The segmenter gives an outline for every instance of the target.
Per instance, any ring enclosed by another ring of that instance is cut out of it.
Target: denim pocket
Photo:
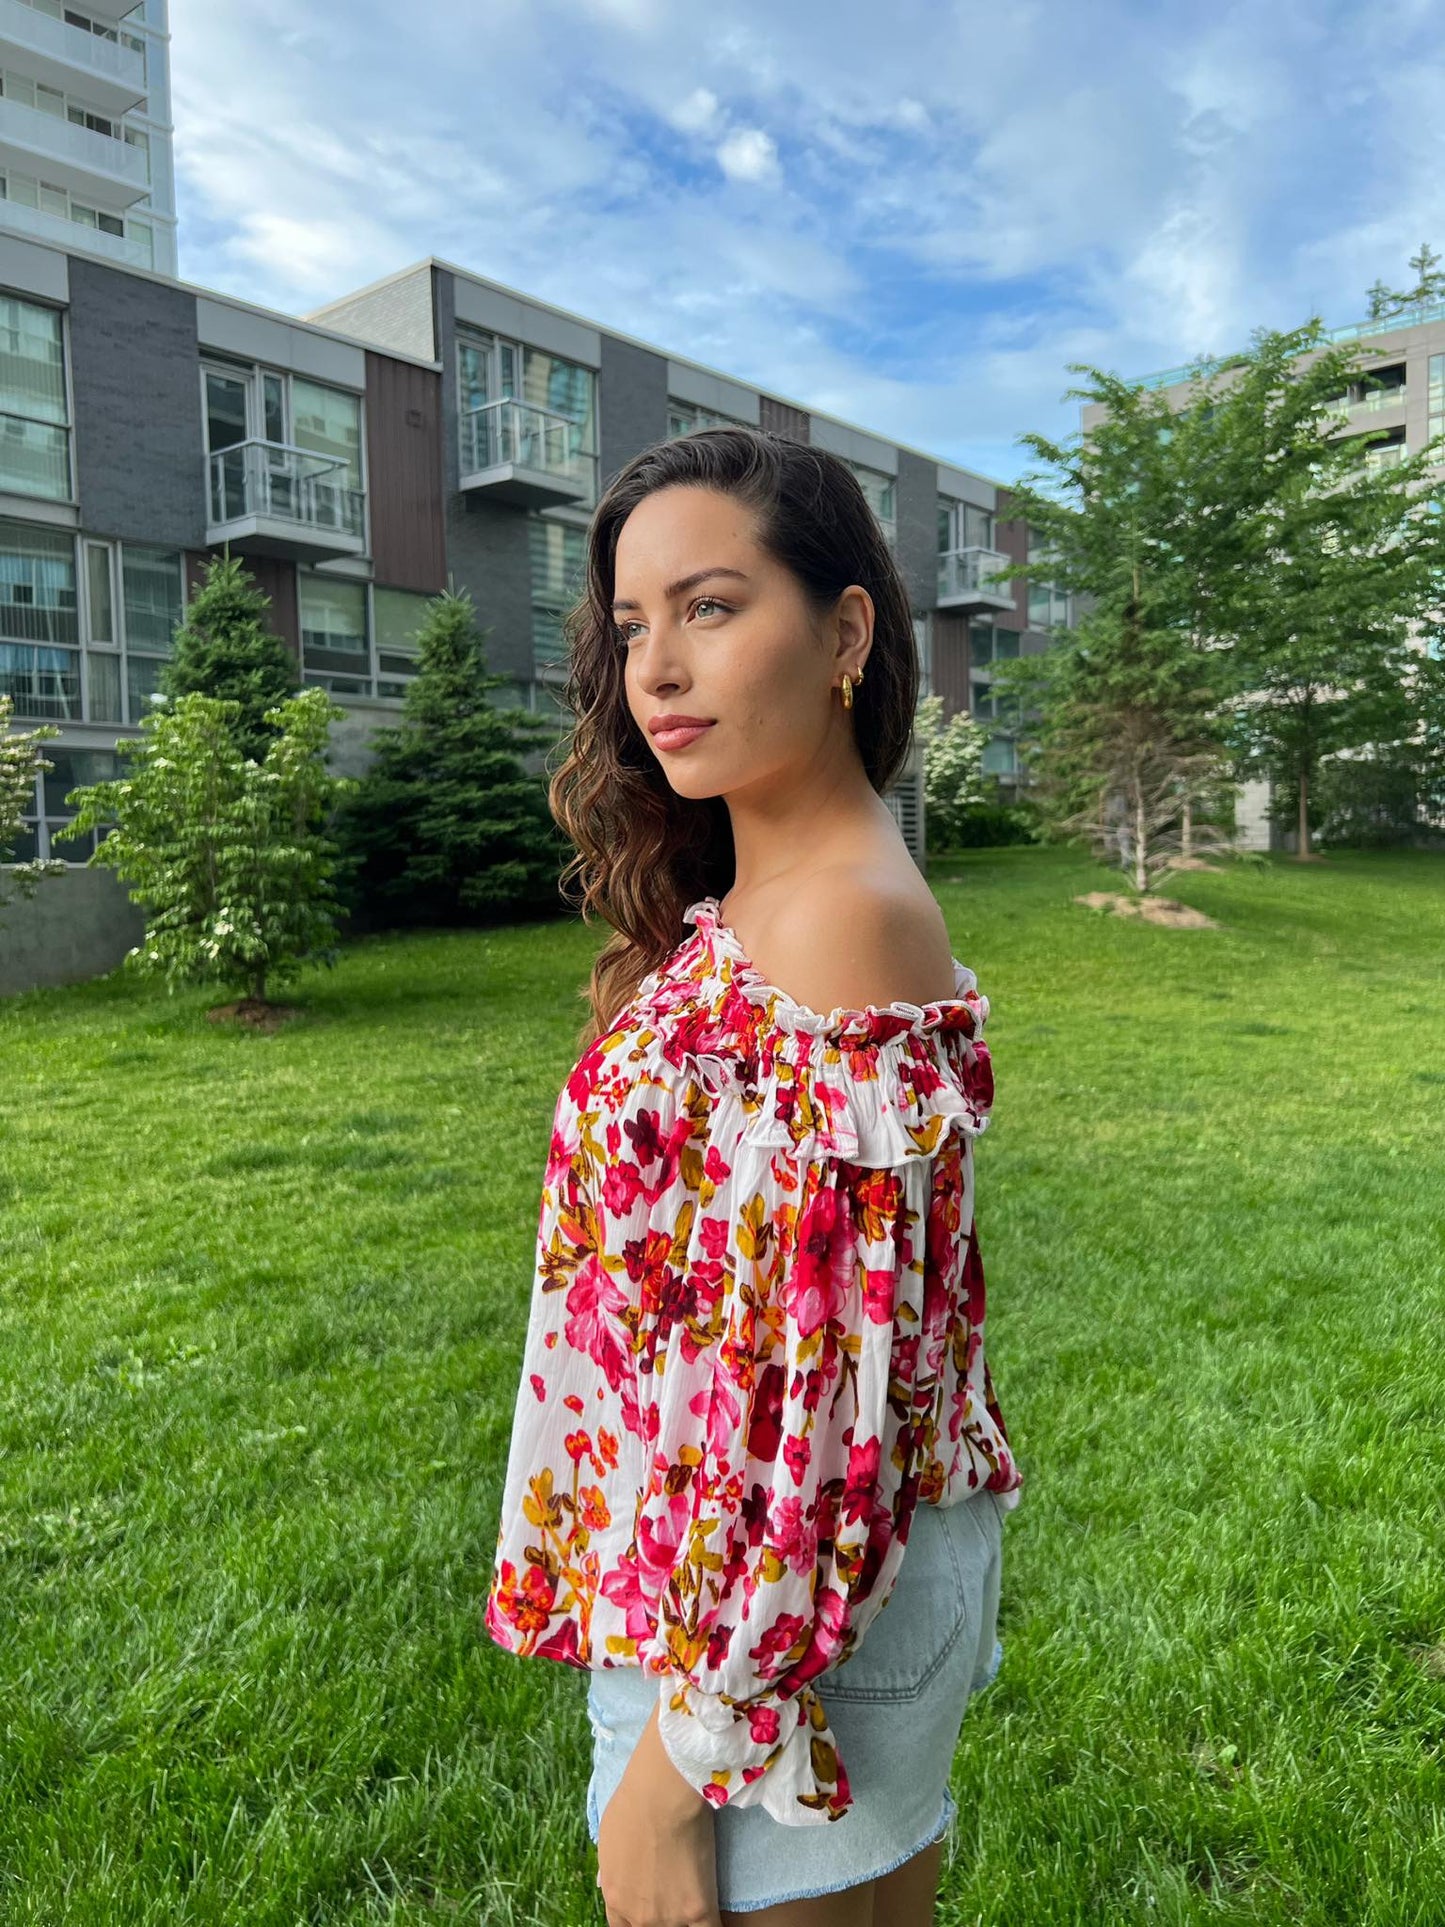
[[[816,1685],[824,1702],[914,1700],[923,1693],[947,1659],[967,1624],[971,1604],[976,1615],[979,1587],[987,1556],[983,1527],[969,1499],[947,1509],[919,1505],[894,1590],[850,1658],[819,1676]]]

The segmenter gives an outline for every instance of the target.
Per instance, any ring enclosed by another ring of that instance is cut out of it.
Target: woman
[[[587,1815],[609,1927],[718,1927],[735,1919],[777,1927],[917,1927],[932,1920],[943,1839],[955,1810],[946,1782],[966,1702],[996,1671],[1000,1532],[1021,1487],[983,1353],[984,1286],[973,1222],[973,1151],[993,1100],[984,997],[952,951],[939,911],[881,797],[908,752],[918,668],[906,591],[856,478],[839,457],[756,429],[708,429],[643,450],[613,481],[592,518],[585,596],[568,621],[576,728],[550,802],[579,851],[570,869],[618,930],[593,967],[582,1053],[558,1100],[544,1182],[537,1270],[487,1613],[488,1632],[507,1650],[587,1669],[594,1749]]]

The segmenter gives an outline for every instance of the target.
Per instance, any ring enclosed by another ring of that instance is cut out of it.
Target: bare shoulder
[[[906,1001],[920,1005],[954,996],[951,943],[941,910],[921,877],[838,870],[807,881],[775,908],[766,932],[767,968],[758,965],[764,978],[810,1009],[821,1012]]]

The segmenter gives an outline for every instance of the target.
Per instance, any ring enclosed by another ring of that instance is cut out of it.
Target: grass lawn
[[[502,1654],[480,1626],[527,1307],[541,1165],[599,931],[568,925],[370,941],[281,994],[306,1014],[271,1038],[207,1024],[209,994],[107,981],[0,1002],[0,1921],[45,1927],[483,1920],[491,1927],[602,1922],[583,1810],[589,1746],[580,1673]],[[1114,879],[1076,854],[1036,849],[973,852],[933,870],[957,951],[989,995],[998,1102],[978,1152],[977,1224],[990,1288],[989,1358],[1028,1489],[1006,1528],[1002,1675],[967,1715],[952,1780],[961,1822],[944,1881],[939,1927],[1200,1922],[1436,1927],[1445,1917],[1445,1421],[1445,859],[1392,853],[1180,877],[1170,889],[1224,927],[1182,932],[1093,914],[1069,900]]]

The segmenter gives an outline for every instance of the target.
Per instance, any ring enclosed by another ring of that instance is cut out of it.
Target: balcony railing
[[[88,105],[120,113],[138,104],[146,95],[145,55],[138,49],[41,12],[16,0],[0,0],[0,39],[20,54],[7,63],[65,90],[81,81]]]
[[[998,580],[998,572],[1010,566],[1011,558],[1003,553],[979,546],[940,553],[938,561],[938,602],[940,607],[972,605],[1011,609],[1014,605],[1014,590],[1011,582]]]
[[[149,164],[146,152],[138,146],[8,98],[0,99],[0,155],[19,155],[32,166],[37,159],[44,163],[44,177],[81,194],[89,203],[118,210],[131,206],[149,190]]]
[[[574,501],[588,493],[590,459],[574,448],[580,425],[570,416],[513,398],[502,398],[463,412],[460,422],[460,454],[461,486],[465,489],[487,489],[505,498],[538,503]]]
[[[1353,416],[1358,414],[1373,413],[1403,405],[1407,399],[1407,392],[1404,384],[1379,388],[1357,397],[1343,396],[1332,399],[1327,405],[1326,412],[1341,416]]]
[[[229,525],[253,523],[252,533],[290,552],[359,553],[364,539],[364,493],[343,479],[349,471],[347,461],[290,445],[254,438],[216,451],[209,456],[210,539],[217,540]]]

